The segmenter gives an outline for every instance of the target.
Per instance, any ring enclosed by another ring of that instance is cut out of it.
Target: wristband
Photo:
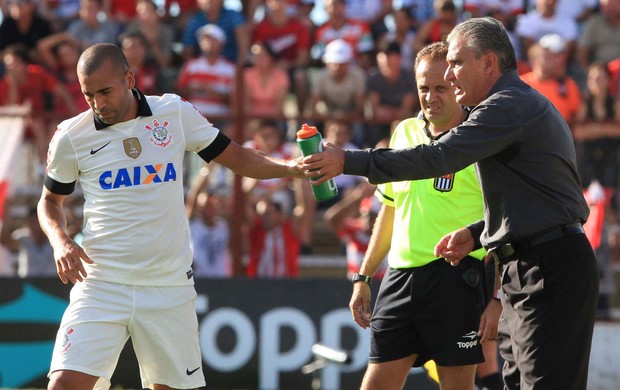
[[[362,281],[369,285],[371,284],[372,279],[370,276],[364,275],[357,273],[355,273],[351,279],[352,283],[356,283],[357,282]]]
[[[501,301],[501,299],[502,293],[501,288],[497,290],[496,290],[493,296],[493,299],[500,301]]]

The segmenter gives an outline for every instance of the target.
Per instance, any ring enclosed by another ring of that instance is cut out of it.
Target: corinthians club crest
[[[155,118],[152,125],[146,125],[145,128],[149,133],[149,140],[156,146],[164,148],[171,144],[173,139],[172,134],[168,131],[167,127],[169,123],[165,120],[162,125]]]

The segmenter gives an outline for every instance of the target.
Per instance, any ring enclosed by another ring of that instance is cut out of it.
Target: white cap
[[[207,24],[197,30],[195,36],[199,38],[205,35],[212,37],[218,41],[222,44],[226,42],[226,36],[224,30],[216,24]]]
[[[542,37],[538,42],[540,46],[550,51],[555,54],[557,54],[565,50],[567,46],[566,41],[558,34],[547,34]]]
[[[338,64],[349,63],[353,58],[353,51],[349,43],[342,39],[337,39],[327,44],[325,49],[325,53],[322,58],[324,63],[334,63]]]

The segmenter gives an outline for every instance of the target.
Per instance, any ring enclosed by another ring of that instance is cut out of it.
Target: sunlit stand
[[[346,352],[328,347],[317,343],[312,346],[311,350],[315,358],[314,361],[302,367],[302,374],[311,374],[313,375],[311,388],[314,390],[319,390],[321,387],[321,376],[320,378],[321,369],[331,364],[341,366],[345,366],[351,363],[351,357]]]

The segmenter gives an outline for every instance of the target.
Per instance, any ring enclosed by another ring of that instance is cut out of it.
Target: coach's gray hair
[[[110,61],[120,71],[124,74],[129,68],[127,60],[122,51],[121,48],[113,44],[105,43],[100,43],[91,46],[84,50],[79,59],[77,67],[79,73],[86,75],[90,75],[101,67],[106,61]]]
[[[507,32],[502,23],[491,17],[484,17],[480,18],[472,18],[457,25],[448,35],[447,40],[449,42],[456,40],[463,40],[464,45],[475,53],[476,59],[487,53],[490,52],[497,54],[499,63],[499,71],[502,73],[517,69],[517,63],[514,50]]]

